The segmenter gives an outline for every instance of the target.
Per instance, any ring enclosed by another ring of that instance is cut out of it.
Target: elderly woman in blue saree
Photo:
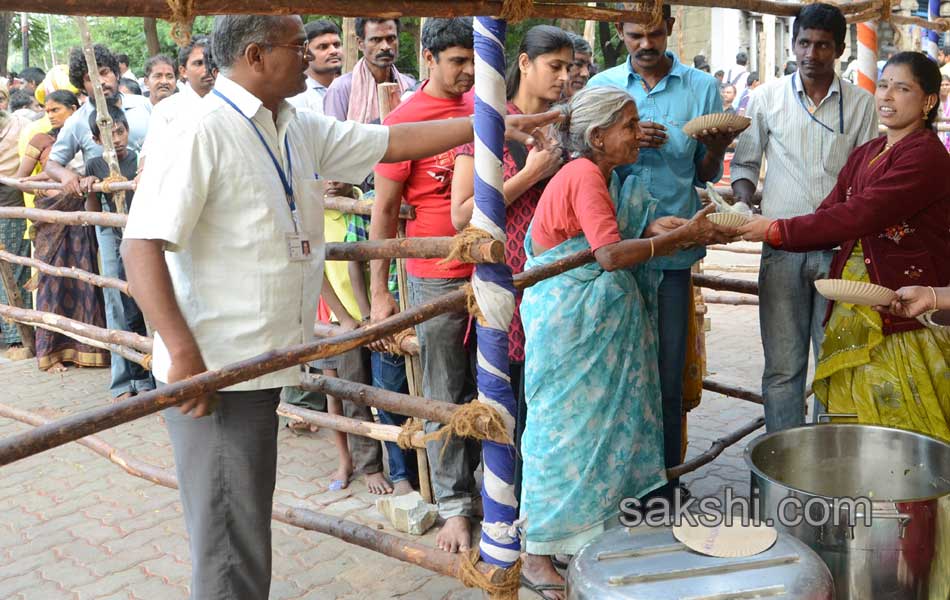
[[[702,211],[689,221],[675,217],[653,218],[655,203],[633,176],[621,183],[613,168],[635,162],[638,156],[638,112],[633,98],[620,88],[598,87],[581,90],[573,97],[561,126],[562,142],[574,158],[559,171],[544,190],[525,243],[530,269],[591,248],[597,261],[541,282],[525,291],[522,312],[526,335],[526,398],[528,409],[521,449],[525,464],[521,515],[526,518],[527,553],[523,565],[523,584],[546,598],[563,598],[564,581],[550,559],[556,554],[573,554],[617,519],[622,498],[641,497],[666,483],[657,348],[657,290],[661,273],[641,266],[649,260],[707,240],[714,228]]]

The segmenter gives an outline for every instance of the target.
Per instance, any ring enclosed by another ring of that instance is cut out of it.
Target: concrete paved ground
[[[177,492],[129,475],[84,447],[73,444],[0,468],[0,598],[49,600],[94,598],[159,600],[187,598],[190,571],[187,542]],[[457,581],[336,540],[275,522],[272,599],[480,599],[481,593],[463,588]],[[281,430],[277,501],[335,514],[392,533],[392,527],[374,509],[374,499],[359,479],[345,491],[326,491],[335,458],[328,431],[297,437],[285,430]],[[38,372],[33,361],[0,364],[0,403],[52,417],[107,403],[108,373],[104,370],[73,370],[57,375]],[[762,367],[756,307],[710,305],[711,329],[708,340],[710,374],[721,380],[757,390]],[[689,458],[705,450],[716,439],[761,415],[759,406],[707,393],[701,406],[689,416]],[[173,467],[166,433],[160,417],[154,415],[100,434],[103,439],[133,456],[165,468]],[[728,485],[745,495],[749,476],[741,452],[752,434],[709,465],[683,478],[696,496],[721,495]],[[722,265],[755,263],[758,257],[717,252],[706,262]],[[25,425],[0,417],[0,438],[29,428]],[[434,530],[420,540],[434,546]]]

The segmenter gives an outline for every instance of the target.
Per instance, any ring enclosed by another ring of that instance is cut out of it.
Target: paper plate
[[[770,549],[777,539],[777,532],[774,528],[765,525],[751,526],[744,526],[737,524],[731,526],[721,525],[712,527],[701,525],[682,524],[673,528],[673,536],[692,550],[708,556],[731,558],[752,556]]]
[[[703,130],[717,128],[723,131],[727,131],[731,127],[734,132],[739,132],[743,131],[750,126],[752,120],[747,117],[726,113],[715,113],[704,115],[691,120],[684,125],[682,129],[685,134],[691,136],[700,134]]]
[[[738,213],[715,212],[707,215],[706,218],[717,225],[728,227],[738,227],[747,223],[750,219],[750,217],[746,215]]]
[[[837,279],[823,279],[815,281],[815,287],[820,294],[830,300],[858,305],[873,306],[890,304],[896,295],[894,291],[882,286],[870,283]]]

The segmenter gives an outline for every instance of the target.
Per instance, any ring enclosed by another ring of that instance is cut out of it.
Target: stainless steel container
[[[878,426],[854,424],[818,424],[767,434],[750,442],[744,455],[752,473],[752,495],[758,497],[759,517],[772,520],[772,526],[805,542],[821,556],[833,575],[838,600],[950,600],[950,445],[921,434]]]
[[[785,600],[831,600],[834,594],[831,576],[826,566],[807,546],[791,537],[781,533],[772,548],[756,556],[740,558],[719,558],[702,555],[690,550],[675,539],[670,529],[640,528],[633,529],[621,528],[609,530],[580,550],[571,562],[567,576],[567,598],[571,600],[730,600],[757,598],[781,598]]]

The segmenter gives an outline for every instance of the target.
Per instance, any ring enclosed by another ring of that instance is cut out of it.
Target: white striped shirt
[[[879,135],[874,96],[837,76],[824,99],[816,106],[804,91],[798,73],[764,84],[752,92],[746,114],[752,121],[751,126],[739,136],[730,171],[732,181],[743,179],[758,183],[763,154],[768,163],[762,193],[762,213],[769,218],[787,218],[813,213],[834,187],[838,175],[852,150]]]

